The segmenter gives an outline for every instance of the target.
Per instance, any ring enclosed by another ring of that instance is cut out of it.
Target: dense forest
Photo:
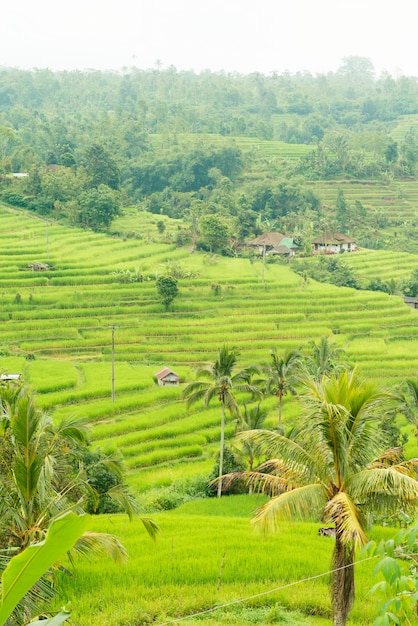
[[[307,73],[271,75],[179,72],[174,67],[144,71],[130,67],[121,72],[54,72],[47,70],[2,69],[0,87],[0,197],[5,203],[96,230],[109,228],[124,206],[136,206],[141,210],[183,219],[187,229],[179,230],[179,244],[188,239],[196,243],[196,233],[218,231],[217,245],[220,251],[231,253],[231,239],[239,241],[274,227],[308,241],[314,229],[342,230],[361,237],[361,245],[376,247],[375,229],[400,225],[377,212],[371,213],[361,199],[349,203],[340,189],[334,202],[326,204],[317,192],[314,181],[380,181],[385,184],[415,179],[418,165],[418,137],[413,126],[418,109],[418,83],[414,77],[375,76],[373,65],[366,57],[347,57],[337,72],[320,75]],[[409,230],[416,228],[414,216],[408,223]],[[205,246],[204,235],[199,242]]]

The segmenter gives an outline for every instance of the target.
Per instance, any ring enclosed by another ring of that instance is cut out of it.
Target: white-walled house
[[[338,254],[342,252],[351,252],[357,250],[356,242],[355,240],[341,233],[333,232],[335,233],[327,233],[319,237],[312,241],[312,248],[314,253],[331,254]]]

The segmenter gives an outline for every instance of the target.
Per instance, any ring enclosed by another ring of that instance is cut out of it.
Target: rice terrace
[[[5,624],[72,624],[76,626],[137,626],[145,624],[287,624],[296,626],[414,624],[417,616],[418,314],[418,142],[414,129],[418,116],[417,81],[373,79],[364,65],[348,60],[341,73],[327,76],[329,90],[322,90],[320,77],[252,77],[158,71],[125,73],[58,74],[3,71],[7,94],[0,102],[0,358],[2,417],[1,547],[7,564],[49,538],[48,532],[69,512],[89,513],[87,527],[68,556],[47,568]],[[31,84],[36,86],[38,112],[31,109]]]

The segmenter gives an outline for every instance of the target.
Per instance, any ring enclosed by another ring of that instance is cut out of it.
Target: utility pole
[[[262,283],[263,287],[265,283],[264,277],[265,269],[266,246],[267,245],[263,245],[262,260]]]
[[[111,378],[111,391],[112,403],[114,403],[115,399],[115,329],[118,327],[114,325],[110,326],[110,327],[112,331],[112,357]]]

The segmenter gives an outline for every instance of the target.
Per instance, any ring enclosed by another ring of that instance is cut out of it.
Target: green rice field
[[[175,247],[166,233],[159,235],[156,223],[160,218],[129,209],[119,220],[118,232],[136,231],[136,237],[112,236],[74,229],[2,207],[0,211],[0,321],[0,366],[3,373],[22,373],[25,382],[36,391],[39,406],[53,413],[56,420],[67,414],[87,417],[94,443],[106,450],[120,449],[125,458],[132,487],[139,491],[160,485],[168,485],[180,477],[210,473],[219,435],[219,410],[215,403],[207,409],[198,404],[188,409],[180,397],[181,388],[157,387],[153,376],[166,365],[178,373],[183,383],[192,380],[197,365],[213,360],[223,342],[240,349],[240,365],[268,362],[270,349],[300,348],[306,354],[310,341],[329,336],[346,351],[351,362],[358,365],[361,372],[381,384],[396,384],[418,372],[418,313],[405,305],[400,297],[304,281],[286,264],[266,264],[264,285],[261,263],[243,258],[218,257]],[[364,282],[376,276],[399,279],[408,276],[418,261],[417,255],[398,252],[395,262],[390,252],[365,250],[344,256]],[[168,263],[176,264],[194,277],[179,279],[180,294],[167,313],[158,301],[154,278]],[[124,284],[118,280],[117,271],[140,268],[145,281]],[[298,409],[294,400],[285,398],[284,419],[292,420]],[[276,405],[271,397],[264,402],[269,411],[267,425],[275,423]],[[111,396],[112,365],[112,333],[114,337],[115,402]],[[33,271],[27,267],[36,262],[49,263],[47,271]],[[175,222],[166,218],[168,230],[178,228]],[[235,426],[229,423],[226,433],[231,437]],[[411,440],[408,451],[414,454],[415,442]],[[220,285],[217,295],[212,284]]]
[[[406,306],[400,297],[303,281],[288,264],[266,264],[264,285],[261,263],[244,258],[224,258],[175,248],[168,233],[175,232],[178,224],[166,217],[168,234],[158,234],[158,217],[128,209],[116,224],[115,232],[133,232],[133,236],[104,235],[70,228],[1,206],[0,211],[0,365],[2,373],[21,373],[25,383],[35,391],[38,405],[59,419],[70,414],[88,419],[93,444],[107,451],[119,449],[124,456],[131,488],[141,503],[154,489],[210,475],[219,443],[219,408],[215,404],[206,409],[198,404],[190,408],[179,398],[183,383],[193,379],[196,366],[213,359],[222,343],[240,348],[240,365],[268,362],[270,349],[300,348],[306,354],[309,342],[329,335],[363,374],[383,385],[397,385],[418,372],[418,312]],[[255,509],[264,500],[259,496],[233,496],[189,502],[175,510],[151,514],[162,530],[154,545],[140,523],[120,515],[92,517],[89,529],[116,533],[129,552],[129,561],[121,565],[104,556],[97,561],[77,561],[74,577],[60,576],[56,607],[71,607],[73,626],[135,626],[152,623],[162,626],[172,624],[239,625],[285,623],[301,626],[324,626],[330,623],[331,610],[328,589],[332,539],[317,536],[318,522],[285,526],[276,536],[260,537],[249,522]],[[401,279],[409,275],[418,260],[414,254],[398,254],[395,261],[389,252],[367,250],[344,256],[364,281],[375,277]],[[356,565],[357,597],[349,622],[352,626],[371,625],[374,614],[368,591],[373,585],[373,562]],[[180,294],[167,313],[158,300],[154,278],[168,263],[175,264],[193,277],[179,280]],[[182,381],[180,387],[158,387],[154,375],[165,365],[177,371]],[[410,436],[405,448],[408,457],[418,454],[412,426],[399,418],[399,426]],[[143,274],[144,282],[120,283],[117,271],[137,269]],[[297,401],[285,397],[284,420],[289,425],[298,413]],[[268,411],[267,426],[276,424],[276,400],[270,396],[262,402]],[[37,262],[50,264],[46,271],[32,271],[28,266]],[[375,528],[371,538],[387,537],[392,530]],[[112,356],[114,360],[115,398],[112,402]],[[234,423],[227,423],[226,436],[233,437]]]
[[[60,576],[57,606],[71,606],[73,626],[120,626],[153,624],[202,624],[209,626],[228,624],[243,626],[254,624],[292,624],[296,626],[325,626],[331,623],[331,609],[328,588],[333,539],[317,535],[319,523],[284,524],[282,530],[274,536],[262,537],[250,524],[251,513],[265,500],[260,496],[231,496],[218,499],[195,501],[184,505],[173,511],[153,515],[161,530],[155,545],[148,537],[139,521],[129,522],[122,516],[104,516],[91,520],[91,529],[117,534],[129,552],[128,563],[114,563],[108,556],[94,562],[84,560],[76,562],[74,577]],[[375,561],[365,561],[356,565],[356,601],[349,620],[351,626],[370,626],[374,618],[374,602],[367,593],[376,581],[372,575]],[[374,528],[371,538],[378,539],[392,536],[393,529]]]

